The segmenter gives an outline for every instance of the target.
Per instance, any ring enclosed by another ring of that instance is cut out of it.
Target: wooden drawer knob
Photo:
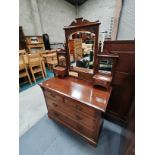
[[[51,96],[54,98],[57,96],[55,94],[54,96],[51,92],[50,95]]]
[[[75,108],[80,111],[82,110],[82,107],[78,105],[76,105]]]
[[[77,115],[76,116],[77,121],[78,120],[82,120],[83,118]]]
[[[56,108],[58,105],[57,104],[53,102],[53,104]]]

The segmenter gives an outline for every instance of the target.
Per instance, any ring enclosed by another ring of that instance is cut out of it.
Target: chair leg
[[[41,71],[43,79],[45,79],[45,77],[43,71]]]
[[[32,67],[30,67],[31,72],[33,79],[33,80],[36,84],[36,79],[34,75]]]
[[[29,75],[28,70],[26,69],[28,80],[30,84],[31,86],[32,84],[31,79]]]
[[[41,66],[41,71],[43,79],[45,79],[45,78],[42,65]]]
[[[32,85],[32,84],[29,74],[28,75],[27,74],[30,85]]]

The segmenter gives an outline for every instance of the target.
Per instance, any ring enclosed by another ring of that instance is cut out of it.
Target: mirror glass
[[[74,70],[78,68],[93,69],[94,56],[95,46],[95,34],[87,31],[79,31],[74,33],[69,36],[68,44],[70,57],[70,68]]]
[[[99,73],[106,73],[104,72],[111,74],[113,65],[113,60],[109,58],[101,58],[103,59],[99,59]]]

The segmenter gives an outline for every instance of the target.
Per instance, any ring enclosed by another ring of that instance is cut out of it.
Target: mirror
[[[62,49],[58,51],[57,52],[57,56],[58,66],[65,67],[66,67],[66,51]]]
[[[113,59],[111,58],[100,58],[99,61],[99,67],[98,72],[100,73],[104,73],[111,74],[112,73],[113,63]]]
[[[93,69],[94,57],[95,38],[95,34],[87,31],[79,31],[72,33],[68,38],[69,55],[70,61],[70,68],[72,68],[74,70],[75,67],[85,68],[89,69]]]
[[[90,78],[94,73],[97,69],[97,58],[96,60],[98,49],[98,42],[99,28],[100,22],[98,21],[92,22],[82,18],[81,16],[81,18],[77,18],[68,26],[64,26],[66,42],[67,60],[67,66],[69,71],[73,71],[79,73],[79,78],[81,78],[86,79],[84,78],[90,79]]]

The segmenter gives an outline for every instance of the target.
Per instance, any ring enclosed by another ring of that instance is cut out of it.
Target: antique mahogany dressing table
[[[96,59],[97,55],[98,40],[99,26],[100,22],[90,22],[81,18],[75,20],[77,21],[73,21],[70,26],[64,28],[65,32],[66,40],[66,65],[65,69],[67,70],[67,75],[63,78],[55,77],[48,80],[40,84],[44,94],[48,111],[48,117],[60,123],[69,128],[76,133],[81,136],[91,144],[96,147],[103,121],[102,115],[106,110],[108,103],[112,90],[112,88],[104,89],[103,87],[93,86],[93,81],[92,77],[94,76],[94,70],[96,69],[97,63]],[[91,47],[91,52],[93,53],[94,61],[90,64],[94,63],[94,68],[92,69],[89,68],[90,58],[89,60],[90,52],[88,49],[80,49],[75,47],[75,50],[71,52],[68,45],[69,43],[69,39],[74,39],[76,35],[81,41],[84,46],[82,47]],[[82,67],[77,67],[77,61],[85,62],[89,65]],[[68,72],[72,72],[79,73],[74,77],[70,77]],[[84,42],[87,37],[87,43]],[[87,36],[84,38],[79,36]],[[72,34],[75,36],[72,38]],[[88,53],[84,53],[85,50]]]

